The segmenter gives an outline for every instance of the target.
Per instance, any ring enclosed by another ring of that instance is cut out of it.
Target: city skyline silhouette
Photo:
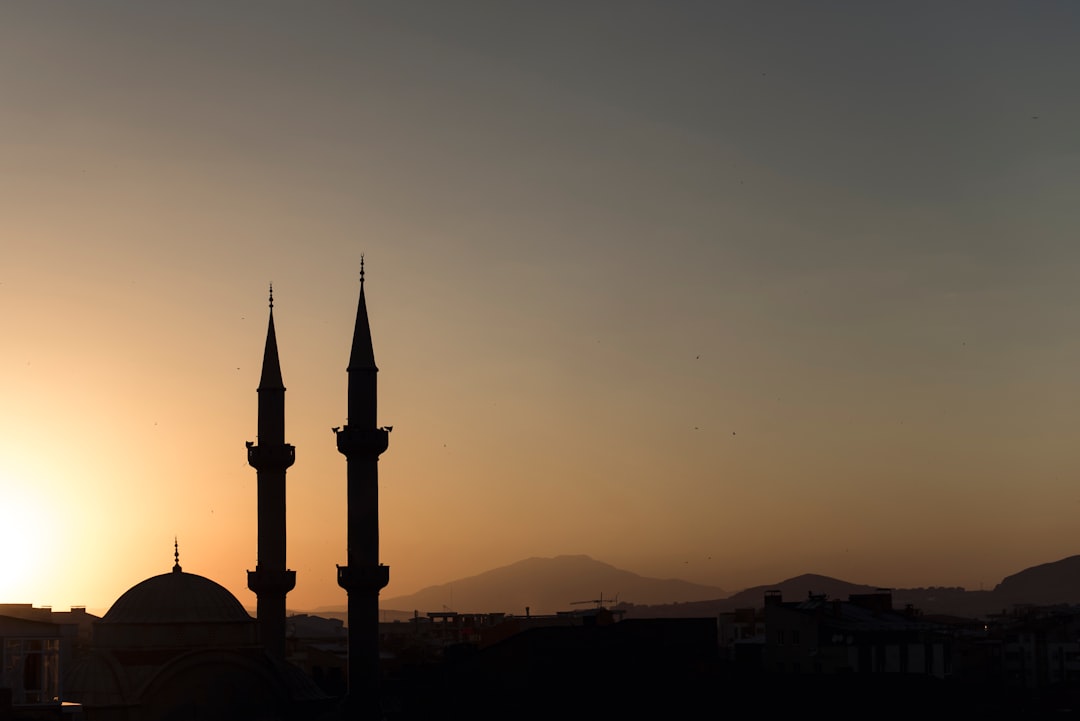
[[[885,587],[994,585],[1013,572],[1073,555],[1080,546],[1075,440],[1080,408],[1077,211],[1077,9],[1048,3],[987,3],[977,12],[922,2],[891,10],[858,4],[568,4],[422,3],[412,8],[299,8],[283,2],[152,4],[118,1],[0,8],[5,97],[0,337],[0,487],[7,521],[0,529],[0,601],[105,609],[135,582],[167,571],[177,536],[188,570],[215,580],[252,608],[245,572],[256,560],[256,481],[243,445],[254,436],[269,282],[288,398],[287,441],[298,449],[287,483],[288,567],[298,573],[289,608],[343,605],[334,565],[345,563],[345,466],[332,429],[345,423],[346,370],[362,253],[380,372],[379,426],[394,426],[393,451],[380,460],[381,558],[395,569],[383,599],[532,558],[582,554],[640,574],[738,590],[810,572]]]

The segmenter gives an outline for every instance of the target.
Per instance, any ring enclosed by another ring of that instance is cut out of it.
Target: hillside
[[[573,609],[601,599],[605,602],[618,600],[639,604],[654,604],[723,598],[729,593],[717,587],[701,585],[675,579],[653,579],[617,568],[584,555],[565,556],[550,558],[532,558],[449,583],[427,587],[413,594],[382,599],[381,608],[402,611],[417,610],[421,612],[452,610],[462,612],[480,612],[497,611],[522,615],[528,607],[533,614],[544,614]]]
[[[847,598],[849,594],[874,592],[876,587],[855,584],[816,574],[805,574],[774,584],[752,587],[730,596],[695,602],[657,605],[647,607],[635,606],[627,610],[627,617],[701,617],[744,608],[760,608],[763,604],[765,593],[769,591],[780,591],[782,598],[787,601],[804,599],[811,594],[824,594],[831,598]]]
[[[1080,602],[1080,556],[1072,556],[1058,561],[1034,566],[1007,577],[993,589],[993,595],[1001,601],[1009,603],[1032,603],[1034,598],[1041,604],[1074,603]]]

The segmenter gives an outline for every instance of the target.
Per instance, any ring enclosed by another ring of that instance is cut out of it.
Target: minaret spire
[[[375,374],[378,370],[375,363],[373,347],[364,291],[363,257],[361,257],[360,290],[349,361],[347,368],[349,383],[348,418],[350,422],[361,420],[359,416],[353,416],[354,412],[361,412],[365,414],[364,421],[374,427],[377,408],[375,389]],[[354,392],[363,392],[363,397],[354,398]],[[354,371],[358,380],[354,382]],[[364,380],[360,380],[360,375],[364,375]]]
[[[260,392],[271,389],[284,391],[277,345],[273,313],[273,291],[271,283],[269,294],[269,317],[260,384],[258,390]],[[283,429],[283,417],[282,419],[282,431]],[[262,432],[260,428],[260,437]]]
[[[379,676],[378,594],[389,582],[389,567],[379,562],[378,485],[378,458],[388,448],[388,429],[377,427],[377,376],[364,290],[364,264],[361,256],[360,293],[348,368],[348,397],[347,422],[343,429],[335,429],[338,450],[347,458],[347,565],[338,567],[338,583],[348,594],[349,659],[348,668],[348,702],[360,717],[376,717]]]
[[[248,572],[248,588],[257,594],[257,615],[262,643],[270,655],[283,659],[285,654],[285,596],[295,585],[295,572],[286,569],[286,532],[285,487],[286,471],[295,461],[295,448],[284,441],[284,392],[273,314],[273,291],[271,283],[269,294],[269,318],[258,395],[258,443],[247,442],[249,464],[257,470],[258,550],[256,569]]]

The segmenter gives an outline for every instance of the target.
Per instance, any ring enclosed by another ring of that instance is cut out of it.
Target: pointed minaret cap
[[[361,254],[360,285],[360,293],[350,356],[347,372],[358,370],[378,370],[375,364],[371,335],[366,306],[364,290],[364,258]]]
[[[285,390],[282,379],[276,339],[276,335],[273,316],[273,295],[271,282],[269,294],[269,320],[260,382],[258,390],[272,389],[277,390]]]
[[[174,560],[175,558],[173,569],[172,568],[173,573],[181,573],[182,569],[179,563],[178,540],[174,535]]]

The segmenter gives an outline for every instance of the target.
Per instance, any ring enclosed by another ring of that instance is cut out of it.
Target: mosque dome
[[[257,624],[232,593],[214,581],[198,575],[183,572],[179,562],[179,553],[177,548],[176,561],[171,573],[151,577],[132,587],[119,598],[97,624],[94,631],[94,644],[100,648],[174,648],[240,647],[258,645]]]
[[[132,587],[117,600],[101,620],[101,624],[164,624],[187,623],[227,623],[248,622],[252,619],[235,596],[216,582],[201,576],[183,572],[177,564],[171,573],[155,576],[145,580]]]

